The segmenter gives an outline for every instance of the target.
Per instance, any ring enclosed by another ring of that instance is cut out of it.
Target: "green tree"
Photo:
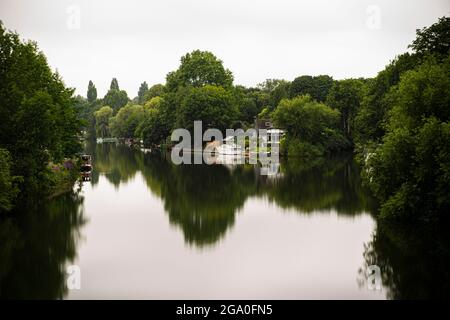
[[[292,99],[284,99],[282,100],[273,114],[273,118],[277,125],[286,130],[289,135],[303,139],[306,141],[314,143],[319,142],[321,138],[321,134],[325,128],[333,128],[337,127],[340,115],[339,111],[332,109],[326,105],[315,101],[308,95],[304,96],[300,96]]]
[[[159,109],[161,104],[163,100],[164,99],[159,96],[157,96],[150,99],[150,100],[146,102],[144,106],[144,110],[153,109]]]
[[[115,116],[110,119],[110,127],[112,135],[116,137],[127,138],[134,138],[136,129],[142,120],[144,116],[144,110],[143,106],[139,105],[128,104],[120,109]]]
[[[15,199],[18,193],[17,183],[18,181],[17,177],[11,176],[12,158],[8,151],[0,148],[0,212],[12,209]]]
[[[429,27],[425,27],[421,29],[416,29],[416,38],[413,42],[409,47],[413,49],[417,54],[421,55],[432,54],[439,58],[445,58],[449,55],[450,51],[450,17],[441,17],[438,21]]]
[[[103,137],[101,138],[110,137],[110,129],[109,125],[110,119],[113,115],[113,110],[110,106],[104,106],[94,113],[95,121],[96,133],[98,137]]]
[[[272,118],[277,126],[287,131],[287,138],[285,141],[286,148],[282,148],[290,155],[298,155],[310,157],[320,156],[327,152],[348,148],[348,141],[335,129],[337,129],[340,116],[340,112],[314,100],[308,94],[291,99],[283,99],[273,113]]]
[[[261,83],[258,84],[257,87],[260,90],[264,92],[269,93],[273,91],[277,86],[285,80],[277,79],[267,79]]]
[[[88,102],[90,103],[94,102],[97,98],[97,90],[95,86],[91,80],[90,80],[88,85],[87,98]]]
[[[298,77],[292,81],[289,94],[291,98],[301,95],[309,94],[312,98],[320,102],[325,102],[327,96],[333,84],[333,78],[327,75],[320,75],[315,77],[307,75],[302,76]]]
[[[23,182],[20,186],[21,191],[26,191],[40,193],[47,191],[49,173],[46,167],[50,160],[56,162],[62,161],[66,157],[71,157],[80,150],[79,136],[81,125],[73,96],[74,89],[66,88],[59,75],[51,70],[43,53],[39,51],[35,42],[22,42],[16,33],[8,32],[0,23],[0,114],[4,115],[0,129],[0,148],[7,149],[12,158],[12,176],[23,176]]]
[[[111,106],[115,112],[124,106],[129,102],[129,99],[127,94],[126,91],[122,90],[114,89],[110,89],[107,93],[103,99],[103,104],[106,105]]]
[[[145,101],[145,96],[148,90],[149,90],[148,85],[144,80],[143,84],[142,82],[138,91],[138,103],[140,104],[144,104],[146,100]]]
[[[113,78],[110,85],[110,90],[120,90],[118,82],[116,78]]]
[[[331,107],[340,111],[341,115],[341,130],[349,137],[351,137],[353,128],[354,120],[364,94],[364,81],[357,79],[347,79],[345,80],[335,81],[328,95],[326,103]]]
[[[382,138],[385,133],[385,124],[391,105],[387,100],[387,94],[400,80],[401,75],[407,71],[412,69],[416,66],[418,61],[416,56],[408,53],[400,55],[373,79],[368,81],[367,86],[367,91],[363,98],[358,112],[355,118],[355,133],[354,137],[357,143],[364,145],[373,141],[377,142]]]
[[[248,97],[244,97],[240,102],[239,107],[239,119],[248,123],[253,123],[255,118],[258,114],[258,110],[257,105],[254,99]]]
[[[192,88],[187,95],[182,101],[178,116],[178,124],[188,130],[193,128],[194,121],[199,120],[203,121],[203,129],[216,128],[223,131],[227,128],[230,128],[231,123],[237,118],[238,111],[231,93],[220,86],[206,85],[204,87],[196,88]]]
[[[269,105],[270,101],[270,95],[266,92],[264,92],[258,89],[255,89],[251,88],[246,94],[246,96],[254,100],[255,101],[258,112],[262,112],[260,111],[265,107]]]
[[[190,86],[199,87],[206,85],[211,85],[227,87],[232,87],[233,76],[230,70],[224,68],[222,61],[220,60],[210,52],[206,51],[195,50],[194,52],[188,53],[182,57],[180,66],[176,71],[168,73],[166,81],[166,86],[169,91],[175,91],[180,87]]]
[[[144,120],[137,130],[143,140],[144,146],[154,146],[160,144],[166,138],[167,132],[167,128],[163,126],[165,125],[161,118],[161,113],[159,109],[151,109],[147,110],[145,115]]]
[[[369,82],[368,87],[368,91],[361,104],[361,107],[355,119],[355,128],[356,133],[355,140],[362,146],[370,144],[372,142],[378,143],[386,132],[385,129],[390,109],[392,105],[388,100],[388,94],[391,89],[399,83],[402,74],[413,69],[427,59],[427,55],[433,55],[439,62],[447,57],[449,53],[450,43],[450,18],[446,17],[441,17],[439,21],[431,26],[416,30],[416,38],[409,47],[413,49],[413,54],[405,53],[400,55],[386,67],[383,71],[379,72],[376,78]]]
[[[155,97],[162,96],[165,92],[165,86],[161,84],[156,84],[151,87],[148,90],[145,94],[144,97],[144,102],[146,102]]]
[[[259,111],[266,107],[271,110],[271,111],[275,109],[280,101],[285,98],[289,98],[289,94],[290,88],[291,83],[288,81],[280,79],[266,79],[265,81],[257,85],[258,89],[268,98],[260,106]],[[263,98],[265,96],[258,96]]]
[[[270,110],[274,110],[282,99],[289,98],[289,94],[290,88],[291,83],[287,81],[283,80],[279,80],[278,83],[269,94],[269,106]]]
[[[414,70],[406,72],[402,77],[400,82],[389,94],[389,101],[392,106],[386,128],[387,132],[380,145],[373,152],[368,154],[364,174],[375,194],[382,200],[381,216],[397,219],[403,219],[413,221],[441,221],[446,218],[450,208],[450,201],[448,195],[448,188],[450,181],[450,108],[450,58],[445,59],[444,63],[438,63],[436,59],[428,58],[425,62]]]

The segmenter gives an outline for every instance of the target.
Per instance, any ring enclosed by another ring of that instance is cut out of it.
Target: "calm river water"
[[[99,144],[87,147],[87,152],[93,155],[94,171],[92,180],[76,187],[74,192],[55,199],[48,204],[25,209],[19,218],[4,219],[0,225],[0,298],[61,298],[72,299],[113,298],[164,299],[348,299],[372,299],[401,298],[408,294],[426,295],[437,292],[432,278],[404,285],[415,269],[409,265],[410,253],[396,247],[389,236],[389,231],[383,232],[377,227],[374,216],[376,206],[368,191],[362,187],[358,168],[350,156],[331,159],[313,165],[292,161],[282,163],[279,176],[271,177],[261,175],[256,165],[173,165],[167,157],[159,153],[146,153],[123,145]],[[366,272],[369,265],[380,265],[383,280],[381,290],[369,290]],[[72,265],[79,266],[81,289],[67,289],[67,268]]]

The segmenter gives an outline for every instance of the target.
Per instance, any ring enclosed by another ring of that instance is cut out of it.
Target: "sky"
[[[297,76],[327,74],[337,79],[374,76],[397,55],[408,50],[407,46],[414,40],[416,29],[431,25],[441,16],[450,16],[450,0],[271,0],[168,0],[151,1],[137,0],[0,0],[0,19],[7,28],[18,32],[22,38],[34,40],[45,54],[52,69],[58,71],[68,86],[75,88],[77,94],[86,95],[88,81],[92,80],[97,88],[99,98],[105,94],[113,77],[117,78],[121,89],[125,89],[130,97],[136,97],[140,83],[145,81],[150,85],[165,82],[166,74],[179,66],[181,56],[195,49],[212,51],[233,73],[236,85],[254,86],[269,78],[292,80]]]

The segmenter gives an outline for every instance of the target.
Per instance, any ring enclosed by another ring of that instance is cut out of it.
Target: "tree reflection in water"
[[[83,212],[83,198],[78,194],[73,192],[58,197],[47,203],[41,203],[31,200],[17,208],[7,217],[3,217],[0,221],[0,299],[49,299],[62,298],[67,294],[66,279],[66,266],[76,259],[77,246],[80,238],[80,229],[86,222]]]
[[[378,265],[381,269],[382,282],[388,298],[393,299],[448,299],[450,295],[450,241],[448,231],[448,226],[440,226],[432,230],[423,227],[398,225],[391,222],[379,221],[371,242],[366,245],[364,254],[365,264],[359,272],[363,275],[366,271],[367,267],[371,265]]]
[[[295,159],[281,162],[281,176],[274,179],[260,174],[258,168],[248,164],[231,167],[220,165],[173,165],[170,160],[170,156],[159,153],[145,153],[119,145],[103,145],[93,149],[95,153],[97,167],[103,172],[108,180],[116,186],[131,179],[139,170],[142,174],[148,187],[153,193],[161,198],[171,223],[180,227],[183,233],[186,243],[198,247],[215,245],[234,224],[235,216],[243,206],[246,200],[252,197],[264,197],[281,208],[294,209],[300,214],[312,214],[316,211],[333,210],[342,216],[354,216],[365,212],[377,216],[377,204],[366,188],[362,186],[359,169],[350,155],[319,160],[314,163],[304,163]],[[437,238],[437,232],[421,231],[406,231],[404,227],[395,227],[379,222],[372,239],[366,246],[364,254],[365,264],[360,270],[361,276],[369,265],[375,264],[381,267],[383,287],[389,298],[425,298],[449,296],[449,241],[442,236]]]
[[[279,207],[292,210],[303,215],[321,211],[334,211],[340,216],[349,217],[364,213],[377,214],[376,203],[361,183],[359,170],[350,155],[320,160],[314,164],[293,160],[281,162],[281,174],[275,178],[260,175],[259,168],[248,164],[235,166],[213,165],[173,165],[168,155],[157,153],[145,153],[122,145],[104,144],[88,146],[86,151],[94,157],[94,170],[91,183],[95,189],[101,174],[117,189],[121,184],[132,180],[138,172],[142,175],[150,191],[161,199],[170,222],[181,229],[186,243],[197,248],[211,247],[217,244],[234,225],[236,215],[250,198],[263,198]],[[83,199],[78,193],[70,193],[57,198],[46,204],[25,204],[7,217],[0,219],[0,298],[61,298],[67,294],[65,269],[76,257],[77,245],[80,239],[80,229],[86,222],[83,211]],[[389,298],[444,298],[450,296],[449,262],[450,255],[449,236],[444,232],[394,226],[384,222],[379,222],[370,242],[366,244],[364,254],[365,263],[361,268],[359,278],[364,285],[366,267],[375,264],[381,268],[383,287]]]
[[[247,164],[234,166],[216,165],[174,165],[170,160],[170,156],[158,152],[145,154],[142,152],[123,145],[105,144],[89,147],[94,156],[97,175],[93,177],[93,185],[98,181],[98,172],[102,173],[116,187],[134,177],[137,172],[141,172],[150,190],[162,199],[171,223],[180,227],[187,243],[200,247],[215,244],[233,224],[237,213],[243,206],[246,200],[251,197],[265,197],[280,207],[288,209],[292,208],[303,214],[321,210],[334,210],[341,215],[354,215],[374,210],[374,201],[366,189],[362,187],[358,169],[350,155],[341,156],[311,164],[293,160],[283,162],[281,166],[281,176],[276,178],[260,175],[259,167]]]

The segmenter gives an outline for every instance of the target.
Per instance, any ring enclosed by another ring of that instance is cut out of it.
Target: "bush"
[[[18,193],[18,186],[17,188],[18,177],[12,176],[10,171],[11,165],[12,160],[9,152],[5,149],[0,149],[0,211],[6,211],[11,209],[13,205],[15,199]]]

